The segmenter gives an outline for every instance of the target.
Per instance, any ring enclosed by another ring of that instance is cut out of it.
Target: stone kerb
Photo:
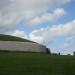
[[[37,52],[42,52],[46,53],[46,47],[42,45],[36,43],[26,42],[20,42],[6,41],[0,41],[0,50],[4,50],[13,51],[24,51]]]

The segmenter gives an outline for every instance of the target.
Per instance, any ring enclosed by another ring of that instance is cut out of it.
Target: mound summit
[[[12,41],[25,42],[30,42],[35,43],[35,42],[25,39],[19,37],[13,36],[8,35],[0,34],[0,41]]]

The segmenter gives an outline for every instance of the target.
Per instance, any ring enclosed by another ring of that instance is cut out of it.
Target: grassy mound
[[[29,40],[18,37],[7,35],[0,34],[0,41],[14,41],[27,42],[33,42],[34,44],[34,42]]]
[[[53,55],[44,54],[36,53],[18,53],[14,52],[16,53],[11,52],[9,53],[1,52],[0,55],[0,75],[75,75],[75,57],[73,56],[60,56],[58,55],[59,56]]]

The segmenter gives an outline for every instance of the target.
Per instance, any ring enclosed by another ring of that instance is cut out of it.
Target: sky
[[[30,40],[37,42],[44,45],[52,50],[51,51],[51,52],[58,53],[60,52],[62,54],[73,54],[73,53],[75,50],[75,0],[0,0],[0,34],[4,34],[16,36]]]

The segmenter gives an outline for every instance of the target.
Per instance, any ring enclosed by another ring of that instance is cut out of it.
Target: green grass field
[[[75,75],[75,57],[73,56],[63,56],[53,55],[38,53],[27,53],[13,52],[0,52],[0,75]]]

